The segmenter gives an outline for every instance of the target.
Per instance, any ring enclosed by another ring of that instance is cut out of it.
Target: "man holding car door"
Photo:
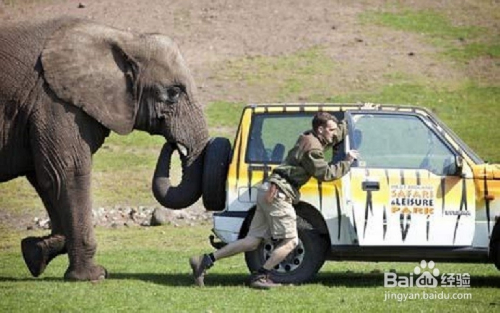
[[[336,117],[326,112],[317,112],[313,118],[312,123],[312,130],[307,131],[300,135],[295,145],[289,152],[284,162],[274,169],[270,176],[261,185],[258,189],[256,210],[246,237],[230,243],[222,248],[211,253],[189,258],[195,282],[199,286],[204,286],[204,275],[206,270],[213,266],[214,262],[243,252],[255,250],[264,239],[272,238],[281,241],[260,269],[250,275],[250,288],[269,289],[281,285],[272,281],[270,274],[273,268],[286,258],[288,254],[294,250],[298,243],[298,235],[296,222],[297,218],[293,204],[299,203],[300,195],[299,189],[312,177],[320,181],[330,181],[338,179],[347,173],[355,159],[360,155],[354,150],[347,152],[345,160],[330,165],[324,158],[324,151],[329,147],[335,146],[344,140],[347,132],[346,121],[339,122]]]

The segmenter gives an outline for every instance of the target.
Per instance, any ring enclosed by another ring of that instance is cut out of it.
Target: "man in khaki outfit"
[[[317,112],[312,121],[312,130],[304,133],[299,137],[295,145],[289,152],[284,162],[273,170],[272,174],[258,189],[256,210],[246,237],[231,243],[212,253],[191,257],[190,262],[195,282],[199,286],[204,286],[204,275],[206,270],[213,266],[215,261],[244,252],[255,250],[263,239],[273,238],[281,241],[270,257],[258,271],[250,275],[250,287],[264,289],[281,286],[270,279],[270,271],[286,257],[298,245],[298,236],[296,224],[296,215],[293,204],[298,203],[300,197],[299,188],[312,177],[320,181],[330,181],[340,178],[348,172],[352,163],[358,156],[358,152],[354,150],[348,152],[345,160],[334,164],[329,164],[324,158],[324,150],[328,147],[335,145],[344,139],[347,132],[345,120],[339,123],[336,117],[326,112]]]

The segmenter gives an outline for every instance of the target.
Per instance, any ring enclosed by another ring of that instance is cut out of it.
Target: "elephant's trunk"
[[[202,177],[204,152],[199,153],[197,158],[188,165],[187,159],[181,154],[179,154],[182,162],[182,179],[178,186],[172,186],[170,179],[170,166],[172,153],[175,149],[174,145],[166,143],[163,147],[159,156],[153,179],[152,188],[153,193],[157,201],[162,205],[168,208],[175,209],[183,209],[195,203],[202,196]]]

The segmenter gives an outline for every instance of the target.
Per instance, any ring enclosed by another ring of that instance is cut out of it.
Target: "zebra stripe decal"
[[[323,200],[322,187],[322,182],[320,181],[319,180],[317,185],[318,187],[319,204],[319,210],[320,212],[324,211],[322,209]]]
[[[372,217],[373,215],[373,208],[372,197],[372,193],[371,191],[367,191],[367,194],[365,208],[365,214],[364,229],[363,238],[365,237],[367,225],[368,224],[369,212],[370,210]]]
[[[352,206],[352,210],[353,222],[354,231],[357,236],[358,234],[356,222],[355,214],[354,210],[354,206]]]
[[[247,185],[248,189],[249,201],[251,201],[251,199],[252,187],[251,189],[252,184],[253,168],[250,166],[248,166],[247,171],[248,178]]]
[[[429,237],[430,223],[430,215],[427,215],[426,228],[426,240],[429,241]]]
[[[491,237],[491,233],[490,224],[491,220],[490,211],[490,203],[488,187],[487,180],[486,166],[484,169],[484,193],[486,212],[487,222],[487,226],[489,237],[490,239]]]
[[[242,146],[243,144],[242,132],[240,132],[238,150],[237,160],[236,169],[236,184],[234,185],[235,189],[236,193],[237,192],[237,188],[240,176],[241,165],[240,161],[241,157]]]
[[[462,194],[460,206],[460,210],[458,211],[468,211],[467,201],[466,190],[466,180],[464,179],[462,179]],[[455,226],[453,239],[453,243],[455,243],[456,235],[458,227],[459,222],[461,217],[461,214],[457,215],[457,218]]]
[[[402,237],[402,238],[403,243],[406,239],[411,223],[411,215],[410,213],[408,214],[401,213],[400,216],[400,226]]]
[[[383,240],[385,240],[387,229],[387,216],[386,207],[384,204],[383,211]]]
[[[365,217],[363,233],[363,238],[365,238],[369,215],[368,213],[369,211],[373,217],[373,209],[372,196],[372,192],[369,190],[367,190],[366,193],[365,213]],[[365,176],[368,177],[369,177],[369,173],[370,174],[368,169],[366,169],[365,172]]]
[[[445,177],[443,177],[441,178],[440,187],[442,203],[442,215],[444,215],[445,205]]]
[[[336,205],[337,207],[338,225],[338,240],[340,240],[341,232],[341,220],[342,222],[341,208],[339,192],[337,186],[335,186]]]

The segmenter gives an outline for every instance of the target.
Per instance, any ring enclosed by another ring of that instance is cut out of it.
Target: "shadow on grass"
[[[356,273],[324,272],[319,274],[308,284],[319,284],[330,287],[345,287],[349,288],[376,287],[383,287],[384,283],[384,273]],[[193,279],[191,275],[186,273],[170,274],[146,273],[111,273],[109,280],[135,280],[153,283],[160,285],[186,287],[194,285]],[[210,273],[205,278],[205,282],[207,286],[224,286],[228,287],[245,285],[248,282],[249,274],[226,274]],[[471,288],[493,287],[500,288],[500,275],[498,276],[471,276],[470,281]],[[33,282],[37,281],[46,282],[63,282],[63,277],[42,277],[38,278],[26,277],[19,278],[11,277],[0,277],[0,282]],[[398,277],[409,277],[409,274],[398,274]]]
[[[109,277],[105,281],[122,280],[134,280],[152,283],[160,285],[175,286],[193,286],[194,284],[193,277],[189,274],[185,273],[171,274],[147,273],[111,273]],[[239,274],[210,274],[205,277],[205,284],[213,286],[239,286],[243,285],[247,282],[249,275]],[[63,277],[58,277],[52,276],[46,277],[42,276],[38,278],[32,277],[10,277],[0,276],[0,283],[5,282],[65,282]]]
[[[132,273],[113,273],[110,277],[111,280],[139,280],[162,285],[175,286],[193,286],[194,282],[193,277],[189,274],[184,273],[174,274],[164,274]],[[220,274],[210,273],[205,276],[205,284],[208,286],[240,286],[245,284],[248,280],[249,275],[239,274]]]
[[[329,272],[327,273],[319,273],[311,283],[315,283],[333,287],[337,286],[350,287],[384,287],[384,273],[351,273]],[[500,276],[475,276],[471,275],[470,280],[470,284],[471,288],[492,287],[500,288]],[[405,277],[409,278],[410,274],[403,274],[397,273],[398,277]],[[419,276],[413,276],[414,283]],[[438,276],[438,284],[441,283]]]

